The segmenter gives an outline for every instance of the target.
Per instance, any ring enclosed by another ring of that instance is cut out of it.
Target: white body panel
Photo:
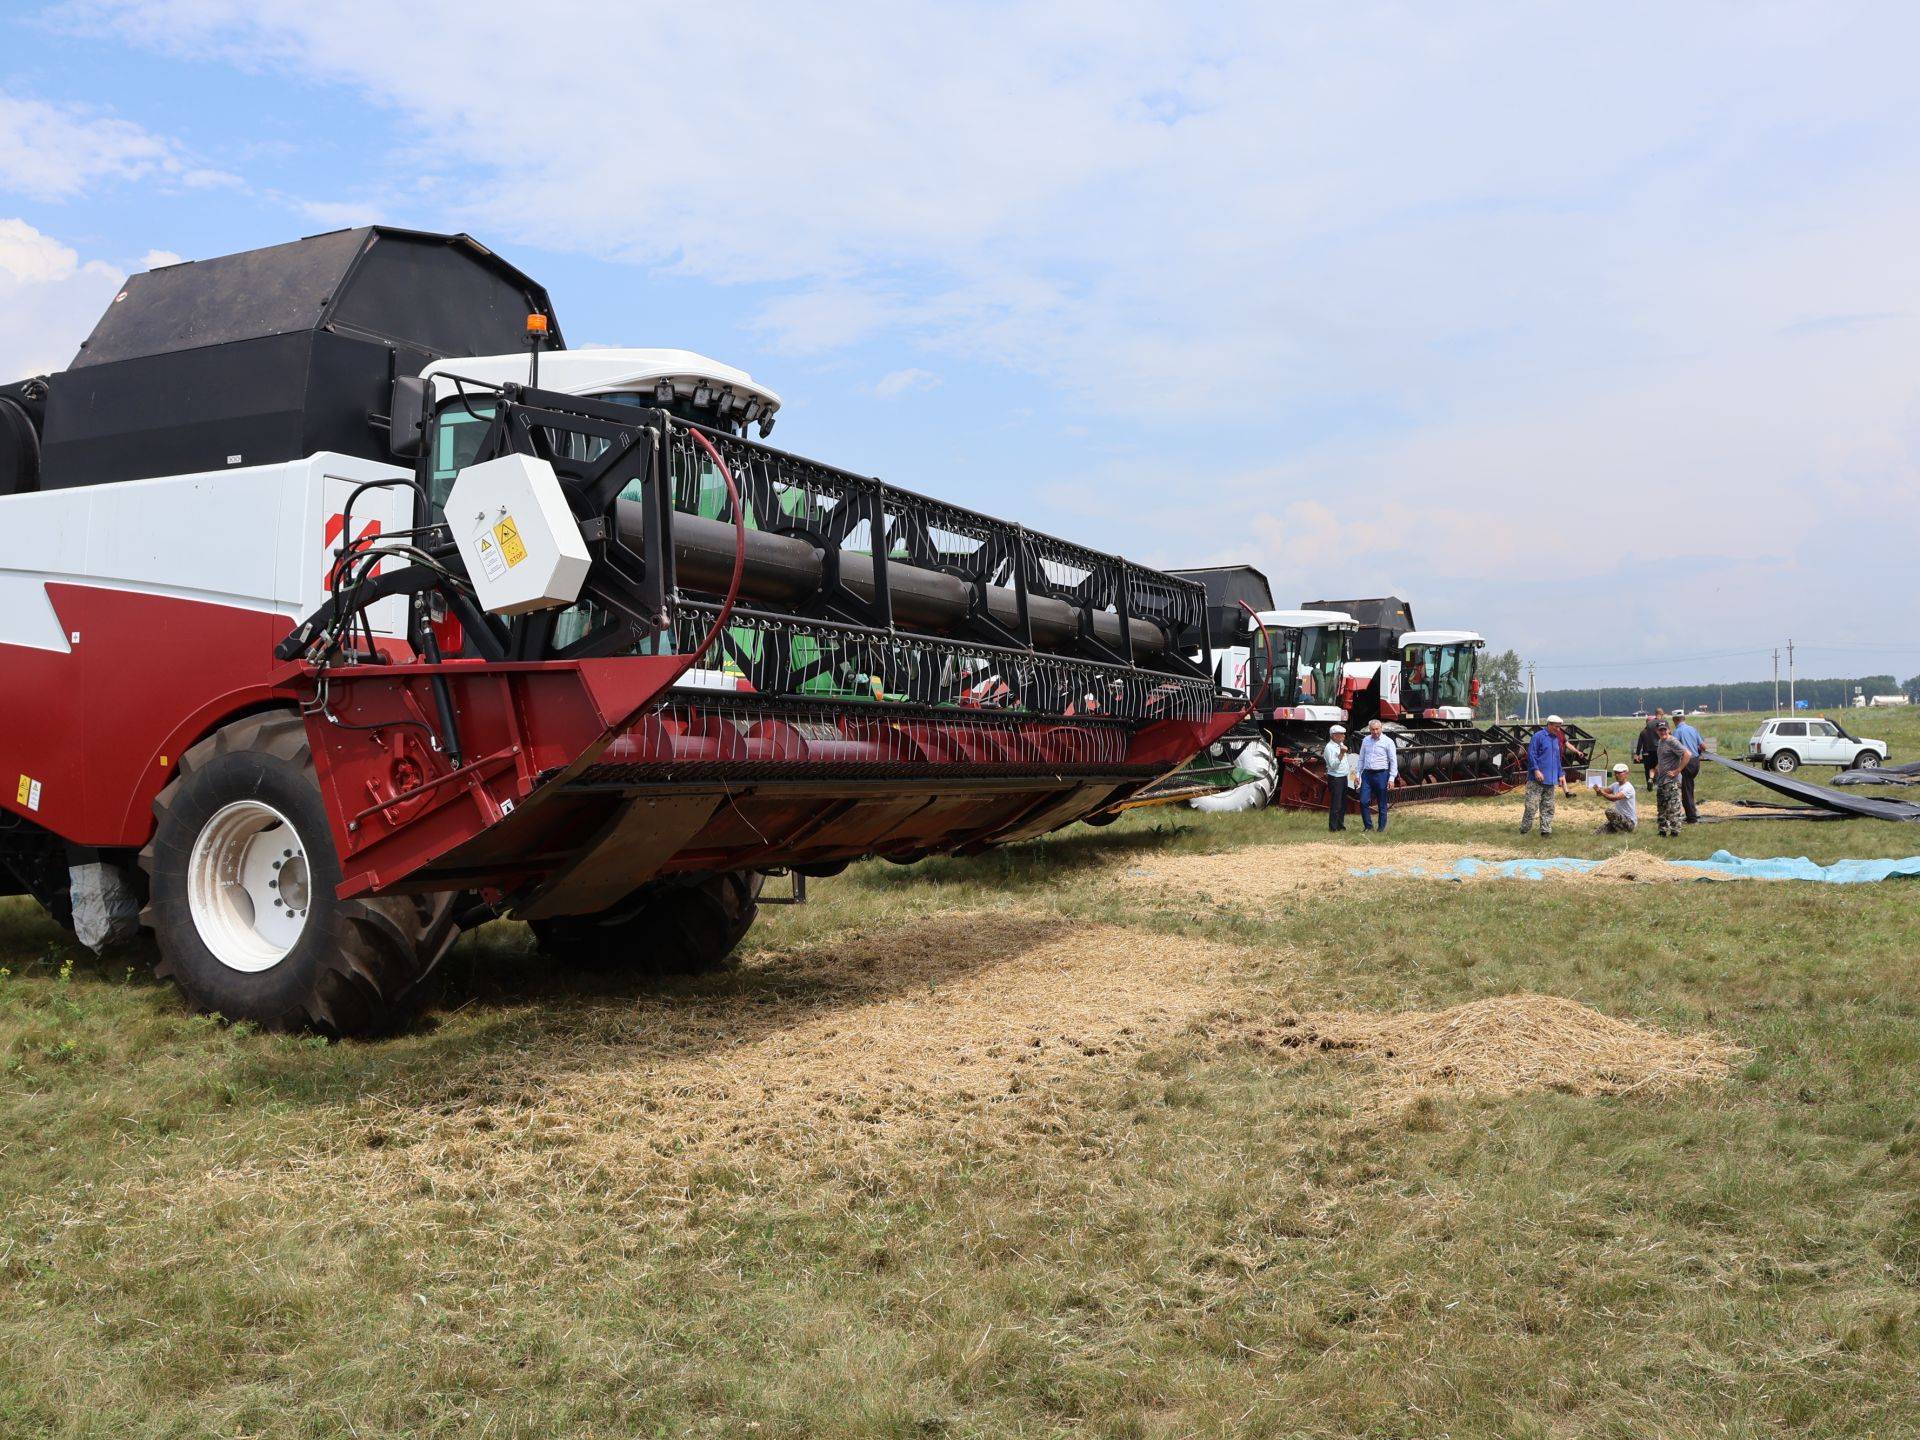
[[[0,498],[0,644],[69,652],[76,641],[60,628],[45,587],[50,583],[87,585],[280,614],[293,621],[321,605],[345,504],[356,485],[367,480],[408,476],[397,467],[326,452],[283,464],[52,490]],[[402,487],[366,491],[354,505],[355,533],[388,533],[412,525],[412,489]],[[372,607],[369,618],[377,635],[396,637],[405,633],[405,600],[395,596]]]
[[[1244,696],[1249,691],[1251,652],[1250,648],[1237,646],[1215,651],[1216,674],[1219,684]],[[1191,658],[1197,665],[1201,659],[1201,653],[1195,652]]]
[[[1354,682],[1357,689],[1364,690],[1373,683],[1377,672],[1380,679],[1380,699],[1383,704],[1399,706],[1401,702],[1401,663],[1396,660],[1384,661],[1348,661],[1343,667],[1343,677]]]

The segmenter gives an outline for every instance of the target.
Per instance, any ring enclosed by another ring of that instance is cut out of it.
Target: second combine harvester
[[[365,1033],[406,1012],[460,927],[509,913],[530,921],[549,955],[639,966],[703,967],[722,960],[751,924],[767,873],[827,874],[860,857],[966,852],[1038,835],[1107,809],[1207,747],[1245,708],[1173,643],[1202,619],[1201,586],[761,444],[780,400],[741,372],[683,351],[565,351],[545,291],[472,240],[371,227],[152,272],[129,279],[68,371],[0,387],[0,890],[34,895],[94,946],[149,926],[162,964],[194,1003],[234,1018]]]

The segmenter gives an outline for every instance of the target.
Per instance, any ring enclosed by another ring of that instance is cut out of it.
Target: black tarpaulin
[[[1838,814],[1889,820],[1920,821],[1920,803],[1838,793],[1827,786],[1789,779],[1706,752],[1703,757],[1775,792]]]

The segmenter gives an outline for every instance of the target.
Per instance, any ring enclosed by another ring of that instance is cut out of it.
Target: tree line
[[[1641,686],[1630,685],[1548,689],[1539,691],[1540,712],[1585,716],[1631,714],[1636,711],[1696,709],[1705,706],[1714,711],[1770,711],[1775,704],[1775,683],[1771,678],[1759,681]],[[1898,683],[1890,673],[1854,677],[1796,678],[1792,695],[1817,711],[1850,707],[1856,687],[1865,695],[1904,694],[1914,703],[1920,703],[1920,674]],[[1516,651],[1482,652],[1477,673],[1482,685],[1477,717],[1488,720],[1525,711],[1525,668]],[[1781,708],[1788,704],[1788,683],[1783,676],[1777,688]]]

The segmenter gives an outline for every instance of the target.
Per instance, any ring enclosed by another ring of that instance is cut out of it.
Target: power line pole
[[[1787,644],[1789,691],[1789,711],[1797,711],[1795,689],[1794,652],[1794,643],[1791,636]]]
[[[1780,710],[1778,690],[1779,684],[1779,651],[1777,647],[1773,650],[1773,713],[1778,716]]]

